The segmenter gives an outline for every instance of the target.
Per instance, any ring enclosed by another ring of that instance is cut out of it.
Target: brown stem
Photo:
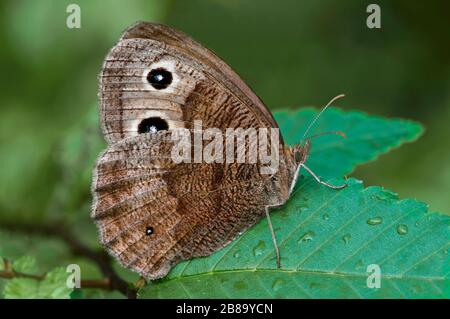
[[[0,271],[0,278],[10,279],[15,278],[28,278],[36,280],[41,280],[46,276],[43,276],[28,274],[23,273],[14,271],[15,270],[4,270]]]
[[[110,257],[103,251],[95,251],[76,239],[66,227],[59,223],[55,223],[50,225],[38,224],[29,224],[21,222],[11,222],[11,223],[2,221],[0,224],[0,228],[15,232],[23,232],[29,234],[44,235],[58,238],[65,242],[74,255],[82,256],[94,262],[106,278],[99,281],[87,280],[84,281],[84,287],[82,282],[82,287],[99,288],[104,289],[117,290],[130,299],[135,299],[137,295],[137,290],[133,288],[116,273],[112,266]],[[99,287],[91,287],[96,284]]]

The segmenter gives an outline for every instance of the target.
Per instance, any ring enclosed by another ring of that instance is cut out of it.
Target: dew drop
[[[314,289],[320,286],[319,285],[319,284],[312,282],[314,283],[310,283],[309,287],[310,289]]]
[[[239,281],[235,283],[233,284],[235,285],[233,285],[235,289],[240,290],[248,288],[247,284],[243,281]]]
[[[266,247],[265,242],[261,240],[260,240],[257,245],[253,248],[253,253],[255,257],[262,255]]]
[[[233,254],[233,257],[238,258],[240,257],[240,253],[241,252],[237,251]]]
[[[370,218],[367,220],[367,224],[372,226],[381,224],[383,221],[382,217],[378,216],[376,217]]]
[[[412,292],[415,294],[417,294],[421,292],[422,291],[422,287],[418,285],[416,285],[412,287]]]
[[[408,228],[407,226],[403,224],[399,224],[396,229],[398,234],[401,235],[406,235],[408,232]]]
[[[362,260],[359,260],[355,265],[355,270],[361,270],[364,266],[364,264]]]
[[[329,215],[327,214],[325,214],[322,216],[323,220],[328,221],[329,219]]]
[[[280,290],[283,286],[284,285],[284,281],[280,279],[276,279],[273,283],[272,285],[272,289],[275,291],[276,291]]]
[[[309,284],[309,288],[312,289],[321,289],[326,288],[326,285],[325,285],[321,283],[320,283],[313,282]]]
[[[299,243],[304,242],[308,242],[312,241],[315,235],[316,234],[312,231],[307,231],[309,232],[304,233],[299,239],[297,242]]]
[[[351,234],[347,234],[349,233],[345,234],[342,238],[342,239],[346,245],[347,244],[348,244],[351,239]]]

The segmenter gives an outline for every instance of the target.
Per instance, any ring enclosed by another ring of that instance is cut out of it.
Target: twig
[[[65,242],[74,255],[82,256],[94,262],[99,268],[106,279],[96,280],[85,280],[83,285],[83,280],[81,286],[87,288],[98,288],[112,290],[117,290],[130,299],[135,299],[137,296],[137,290],[131,286],[116,273],[111,264],[111,259],[107,253],[103,251],[95,251],[76,239],[76,238],[63,224],[57,223],[47,225],[41,224],[29,224],[21,222],[11,222],[11,223],[2,221],[0,224],[0,228],[14,232],[20,232],[29,234],[44,235],[58,238]],[[8,274],[4,274],[4,276],[11,275],[9,272]],[[0,277],[7,278],[3,277],[0,272]]]

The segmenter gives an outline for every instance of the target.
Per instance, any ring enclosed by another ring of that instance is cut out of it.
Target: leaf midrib
[[[367,278],[368,273],[342,272],[333,272],[317,270],[281,269],[262,268],[254,269],[255,268],[247,269],[241,268],[243,269],[221,270],[217,270],[186,275],[165,279],[164,284],[173,281],[178,281],[191,278],[206,276],[213,276],[223,274],[250,273],[265,273],[286,274],[290,275],[294,274],[317,275],[348,278]],[[411,275],[405,275],[382,274],[382,279],[401,280],[417,280],[429,282],[438,281],[448,280],[445,276],[439,277],[432,276],[428,277]]]

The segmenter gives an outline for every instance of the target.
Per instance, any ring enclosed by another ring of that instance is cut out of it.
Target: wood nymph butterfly
[[[262,173],[263,162],[259,156],[254,162],[224,161],[174,161],[173,150],[178,140],[173,138],[173,132],[181,130],[195,131],[195,121],[201,121],[203,129],[214,128],[216,133],[226,133],[228,129],[253,129],[258,132],[265,128],[277,129],[278,125],[269,110],[232,69],[213,53],[183,33],[160,24],[140,22],[127,29],[106,57],[100,77],[100,118],[103,133],[108,145],[97,161],[94,173],[92,189],[94,198],[92,217],[99,229],[101,243],[123,265],[150,279],[163,278],[174,265],[183,260],[209,255],[232,241],[264,216],[268,217],[270,226],[269,208],[283,205],[289,198],[300,169],[307,159],[310,145],[308,139],[303,145],[285,146],[281,135],[276,143],[272,139],[264,148],[278,154],[276,171]],[[251,142],[244,144],[244,150],[254,150]],[[240,147],[237,143],[230,148],[236,152]],[[269,131],[262,139],[269,140]],[[224,147],[214,152],[225,152]],[[209,141],[202,141],[202,147]]]

